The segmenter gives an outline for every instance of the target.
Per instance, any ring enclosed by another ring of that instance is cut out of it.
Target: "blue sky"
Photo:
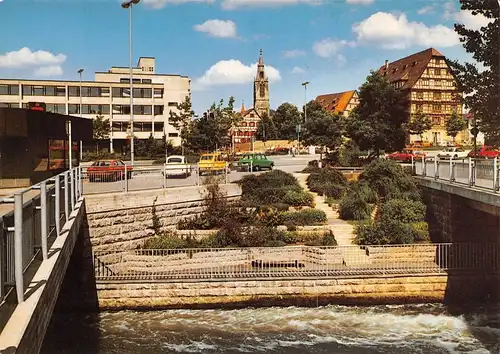
[[[214,101],[233,95],[239,108],[243,99],[247,107],[252,105],[252,76],[256,74],[252,65],[258,60],[259,48],[263,49],[270,79],[271,107],[275,108],[284,101],[302,105],[304,99],[304,90],[300,82],[310,81],[307,95],[310,100],[320,94],[357,89],[371,70],[383,65],[385,59],[393,60],[432,46],[451,58],[464,59],[468,58],[452,29],[453,23],[458,21],[475,28],[485,24],[485,19],[459,10],[458,0],[142,0],[133,12],[134,63],[139,56],[156,56],[156,72],[187,75],[192,78],[193,105],[196,112],[202,112]],[[105,71],[112,66],[128,66],[128,12],[120,7],[120,1],[113,0],[0,0],[0,21],[4,30],[0,43],[0,78],[35,78],[78,79],[77,68],[85,68],[84,79],[93,80],[94,71]]]

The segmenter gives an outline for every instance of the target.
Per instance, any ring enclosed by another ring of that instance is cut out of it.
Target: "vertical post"
[[[71,170],[73,166],[72,165],[72,128],[71,119],[69,119],[68,123],[68,127],[69,145],[69,169]]]
[[[124,170],[124,175],[125,173],[124,180],[125,184],[124,187],[124,191],[127,192],[128,192],[128,177],[127,166],[125,163]]]
[[[70,169],[72,170],[69,170],[70,176],[70,195],[71,207],[71,211],[73,211],[75,203],[75,182],[74,169]]]
[[[79,84],[80,107],[79,108],[80,112],[80,116],[81,120],[83,118],[82,101],[82,74],[84,70],[85,69],[80,69],[78,70],[80,82],[79,81],[80,86]],[[82,142],[80,139],[80,162],[82,159]]]
[[[83,147],[82,140],[80,140],[80,154],[79,158],[80,162],[82,161],[83,157]]]
[[[422,176],[424,176],[424,178],[427,174],[426,167],[427,169],[426,164],[425,156],[422,155]]]
[[[471,187],[472,187],[473,182],[472,179],[473,179],[472,174],[473,174],[472,167],[472,160],[469,156],[468,161],[468,186]]]
[[[14,230],[14,258],[15,276],[15,280],[17,299],[19,304],[24,302],[24,293],[23,270],[23,201],[23,196],[22,192],[16,192],[14,196]]]
[[[411,161],[412,175],[416,175],[416,166],[413,154],[411,157]]]
[[[166,164],[164,164],[163,169],[163,188],[167,188],[167,171]]]
[[[55,223],[56,235],[60,237],[60,229],[61,231],[60,224],[60,175],[55,176],[55,210],[54,214],[55,218]]]
[[[450,155],[449,166],[449,177],[450,183],[453,182],[454,175],[453,172],[453,159]]]
[[[225,182],[227,185],[228,181],[228,164],[226,161],[225,166]]]
[[[65,217],[67,223],[69,219],[69,179],[68,177],[69,171],[65,171],[64,174],[64,191],[65,211]]]
[[[130,110],[131,132],[131,165],[134,166],[134,127],[133,104],[133,82],[132,49],[132,9],[133,7],[131,2],[129,5],[129,13],[130,17],[129,28],[129,59],[130,81]]]
[[[434,177],[437,181],[439,178],[439,162],[437,157],[435,157],[434,160],[434,166],[435,170]]]
[[[80,165],[78,168],[79,168],[80,180],[79,178],[80,192],[80,196],[83,196],[84,192],[83,194],[83,169]]]
[[[48,227],[47,216],[47,190],[46,181],[40,182],[40,202],[41,224],[41,243],[43,261],[48,259],[47,244]]]
[[[494,192],[497,192],[498,188],[498,176],[497,172],[498,168],[498,157],[495,157],[493,163],[493,188]]]

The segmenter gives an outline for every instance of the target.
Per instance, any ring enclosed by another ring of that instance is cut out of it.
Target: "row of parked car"
[[[89,182],[94,182],[99,181],[110,182],[124,179],[126,174],[128,179],[131,179],[133,174],[133,166],[126,165],[122,160],[100,160],[92,163],[87,170],[87,175]],[[227,161],[227,157],[220,153],[209,153],[201,155],[198,163],[198,167],[200,175],[209,174],[230,173],[231,167]],[[274,167],[274,162],[262,153],[246,153],[241,155],[237,163],[233,165],[235,170],[244,171],[260,171],[266,169],[272,170]],[[192,165],[188,163],[186,157],[178,155],[173,155],[167,157],[162,173],[168,177],[181,177],[188,178],[192,173]]]
[[[447,147],[435,155],[439,159],[461,159],[470,157],[473,158],[477,158],[492,159],[496,157],[500,157],[500,150],[490,146],[484,146],[478,147],[475,151],[474,149],[467,151],[461,147],[457,146],[452,147]],[[414,148],[406,148],[402,151],[389,154],[384,157],[387,159],[407,163],[411,162],[413,160],[428,156],[428,153],[422,150],[418,150]]]

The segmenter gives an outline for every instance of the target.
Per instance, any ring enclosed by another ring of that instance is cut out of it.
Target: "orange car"
[[[100,160],[93,162],[87,170],[87,174],[89,182],[93,182],[97,181],[106,182],[121,180],[125,178],[125,167],[127,172],[127,180],[132,178],[133,166],[126,166],[122,160]]]

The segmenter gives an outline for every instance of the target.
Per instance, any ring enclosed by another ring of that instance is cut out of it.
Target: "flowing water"
[[[318,353],[421,353],[425,354],[442,353],[500,353],[500,307],[476,308],[468,315],[451,315],[444,305],[425,304],[419,305],[361,307],[329,306],[314,308],[250,308],[234,310],[177,310],[142,312],[127,311],[102,313],[93,315],[55,315],[47,333],[42,353],[142,354],[167,353]]]

